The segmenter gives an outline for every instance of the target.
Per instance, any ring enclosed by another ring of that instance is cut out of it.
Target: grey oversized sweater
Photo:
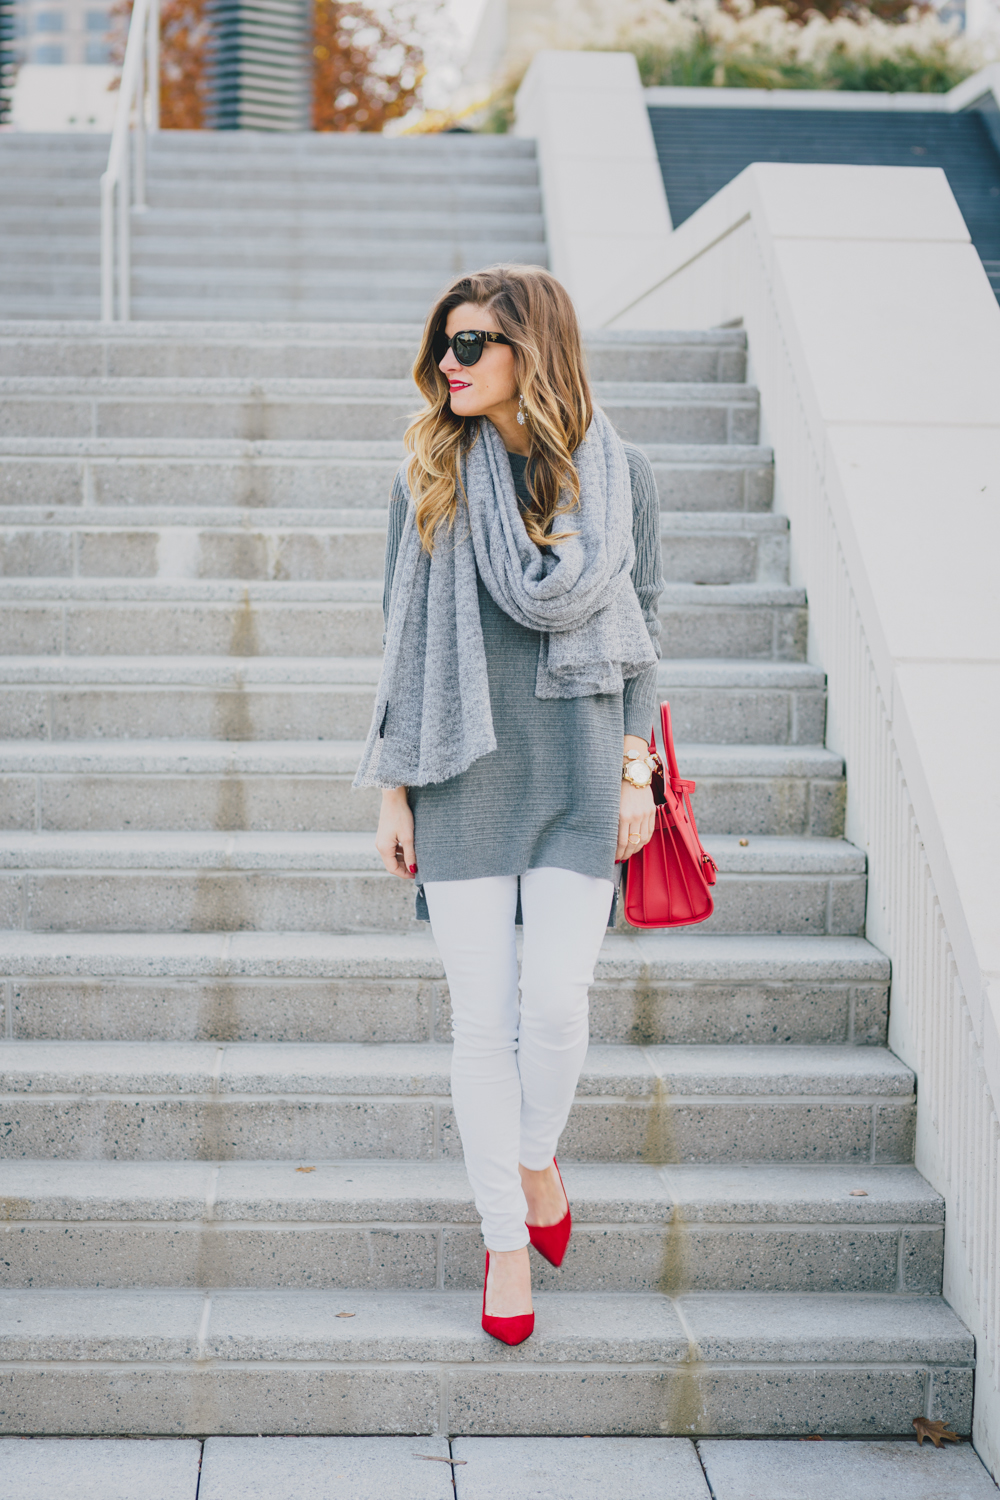
[[[623,692],[568,699],[540,699],[534,696],[540,634],[515,622],[497,606],[480,579],[479,601],[497,749],[448,781],[410,789],[419,880],[437,881],[521,874],[531,868],[557,867],[614,880],[623,734],[634,734],[648,740],[657,702],[655,666],[627,681]],[[662,589],[659,502],[652,469],[642,451],[626,444],[631,482],[636,559],[631,576],[655,650],[659,656],[658,598]],[[387,619],[395,565],[407,501],[399,475],[391,495],[385,562],[383,611]],[[524,457],[509,455],[515,488],[521,502],[528,503]]]

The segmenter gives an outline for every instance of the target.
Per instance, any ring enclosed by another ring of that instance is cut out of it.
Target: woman
[[[660,573],[658,500],[651,468],[639,450],[626,448],[591,399],[575,312],[562,285],[540,268],[501,266],[458,279],[431,310],[413,373],[427,404],[405,434],[409,454],[392,491],[385,570],[386,655],[370,734],[355,784],[384,788],[376,845],[389,873],[419,881],[450,987],[454,1036],[452,1099],[487,1249],[482,1327],[509,1344],[521,1343],[533,1330],[528,1242],[559,1266],[569,1237],[572,1218],[554,1157],[588,1045],[588,991],[615,894],[615,865],[649,841],[654,821],[649,740],[655,700]],[[524,920],[519,1001],[515,922]]]

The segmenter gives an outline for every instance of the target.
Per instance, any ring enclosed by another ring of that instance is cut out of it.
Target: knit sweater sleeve
[[[383,610],[384,627],[383,646],[386,640],[385,630],[387,626],[394,574],[400,540],[406,515],[407,499],[400,472],[395,477],[391,493],[388,514],[386,542],[384,561]]]
[[[633,529],[636,557],[632,572],[632,579],[657,658],[661,656],[658,605],[663,587],[659,500],[655,477],[648,459],[640,449],[625,443],[631,483],[633,510]],[[659,701],[657,686],[658,668],[655,664],[638,675],[626,681],[624,687],[624,733],[638,736],[648,741]]]

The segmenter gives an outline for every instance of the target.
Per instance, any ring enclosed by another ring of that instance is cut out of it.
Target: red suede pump
[[[483,1298],[482,1327],[490,1335],[510,1346],[515,1346],[524,1342],[534,1331],[535,1313],[506,1317],[495,1316],[486,1314],[486,1293],[489,1271],[489,1254],[487,1250]]]
[[[527,1225],[530,1241],[539,1253],[555,1267],[561,1266],[571,1234],[572,1226],[572,1217],[557,1161],[553,1160],[567,1204],[567,1211],[563,1218],[552,1226],[537,1226]]]

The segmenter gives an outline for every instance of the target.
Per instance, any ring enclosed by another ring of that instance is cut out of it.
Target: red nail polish
[[[409,873],[413,874],[417,874],[417,865],[413,864],[408,867]]]

